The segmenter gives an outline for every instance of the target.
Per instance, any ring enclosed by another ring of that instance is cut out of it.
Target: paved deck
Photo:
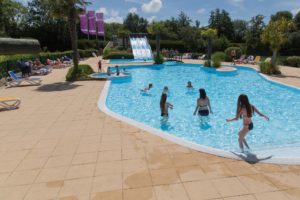
[[[0,96],[19,96],[22,100],[21,108],[17,110],[0,112],[0,200],[169,200],[269,200],[300,200],[300,166],[294,166],[259,164],[252,165],[241,161],[227,159],[194,151],[172,143],[114,119],[99,111],[96,106],[104,82],[92,81],[69,83],[64,82],[66,69],[60,69],[47,76],[43,77],[43,85],[5,89],[0,89]],[[96,59],[89,59],[87,63],[96,63]]]

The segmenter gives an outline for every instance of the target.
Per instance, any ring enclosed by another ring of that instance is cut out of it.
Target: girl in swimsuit
[[[253,114],[256,113],[262,117],[269,121],[269,118],[265,115],[260,112],[255,106],[250,104],[247,95],[243,94],[242,94],[238,97],[237,106],[236,117],[235,117],[231,119],[226,119],[227,122],[229,122],[243,118],[243,125],[244,123],[242,130],[240,130],[238,140],[241,151],[244,152],[244,144],[249,150],[249,147],[245,138],[248,132],[253,129],[253,125],[252,118]]]
[[[194,114],[195,116],[198,111],[198,115],[203,116],[207,116],[210,114],[208,113],[213,113],[211,108],[210,101],[208,97],[207,95],[206,97],[206,93],[204,89],[202,88],[199,90],[200,96],[197,100],[197,104],[196,108],[194,112]]]
[[[162,117],[168,117],[168,111],[169,107],[171,109],[173,109],[173,105],[167,102],[167,94],[165,93],[164,92],[161,96],[160,104],[161,114]]]

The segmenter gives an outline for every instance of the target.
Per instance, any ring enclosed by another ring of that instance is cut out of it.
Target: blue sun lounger
[[[28,83],[30,85],[40,85],[42,81],[42,79],[38,78],[21,78],[17,77],[15,73],[12,71],[10,71],[8,72],[10,76],[12,79],[12,81],[8,82],[8,87],[13,87],[18,86],[22,84],[24,82]]]

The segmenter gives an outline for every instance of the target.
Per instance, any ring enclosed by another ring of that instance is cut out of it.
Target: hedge
[[[240,47],[230,47],[226,49],[225,52],[226,57],[225,55],[225,61],[227,62],[231,62],[232,60],[231,54],[232,50],[235,50],[236,55],[236,59],[240,58],[241,54],[242,56],[242,51]]]
[[[83,80],[88,79],[90,74],[94,73],[94,72],[90,65],[84,64],[86,65],[79,65],[78,68],[78,73],[74,74],[74,67],[71,67],[68,71],[67,75],[66,76],[66,80],[69,81]]]
[[[133,54],[126,51],[120,51],[118,52],[112,52],[106,53],[103,57],[103,59],[132,59],[134,58]]]
[[[0,59],[0,78],[8,76],[7,75],[7,71],[11,70],[15,72],[19,72],[20,70],[19,62],[21,59],[26,60],[34,60],[38,57],[42,63],[45,63],[47,58],[54,60],[63,56],[67,56],[71,58],[72,56],[72,51],[66,51],[64,52],[47,52],[36,54],[21,54],[9,56],[1,56]],[[84,58],[91,57],[93,52],[97,52],[97,50],[93,49],[90,49],[86,50],[79,50],[79,52],[80,58]]]
[[[287,58],[287,63],[289,66],[296,67],[300,67],[300,56],[292,56]]]
[[[171,49],[176,50],[182,53],[187,52],[187,49],[182,41],[163,40],[161,40],[160,43],[160,48],[163,49]],[[153,51],[154,50],[156,49],[156,40],[149,40],[149,43]]]
[[[108,42],[108,41],[92,40],[85,39],[81,39],[79,40],[78,41],[78,48],[83,50],[90,49],[95,49],[99,50],[100,49],[104,49]]]
[[[0,38],[0,54],[4,55],[17,54],[27,53],[31,54],[33,53],[37,53],[41,52],[40,44],[38,40],[34,39],[24,39],[6,38]]]

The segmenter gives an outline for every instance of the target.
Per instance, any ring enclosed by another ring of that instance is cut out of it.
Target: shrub
[[[108,42],[107,41],[93,40],[84,39],[80,39],[79,41],[78,39],[78,48],[81,49],[85,50],[88,49],[104,49],[104,48],[107,44]]]
[[[230,47],[226,49],[225,52],[225,61],[227,62],[231,62],[232,60],[231,54],[232,50],[235,50],[236,54],[236,58],[238,58],[242,55],[242,51],[240,47]]]
[[[210,66],[209,65],[209,61],[207,60],[206,59],[203,65],[206,67],[212,67]]]
[[[217,59],[221,61],[225,61],[225,58],[226,56],[224,52],[216,52],[212,55],[212,59]]]
[[[217,68],[219,68],[221,65],[221,61],[217,56],[216,58],[212,58],[212,67]]]
[[[287,63],[289,66],[296,67],[300,67],[300,56],[292,56],[287,58]]]
[[[282,73],[280,71],[277,65],[275,68],[271,66],[271,63],[269,62],[261,62],[260,65],[260,71],[265,74],[272,75],[278,75]]]
[[[180,52],[186,52],[187,50],[183,42],[179,40],[180,41],[170,40],[162,40],[161,39],[160,44],[161,49],[169,49],[178,50]],[[156,49],[156,41],[154,40],[149,40],[149,43],[152,49]]]
[[[164,62],[164,58],[162,54],[157,54],[159,55],[155,55],[154,58],[154,63],[157,64],[163,64]]]
[[[125,51],[119,51],[117,52],[111,52],[107,53],[102,57],[105,59],[133,59],[134,57],[132,53]]]
[[[78,72],[76,73],[75,74],[74,67],[71,67],[68,71],[67,75],[66,76],[66,80],[69,81],[83,80],[88,79],[90,74],[94,73],[94,72],[90,65],[79,65]]]

